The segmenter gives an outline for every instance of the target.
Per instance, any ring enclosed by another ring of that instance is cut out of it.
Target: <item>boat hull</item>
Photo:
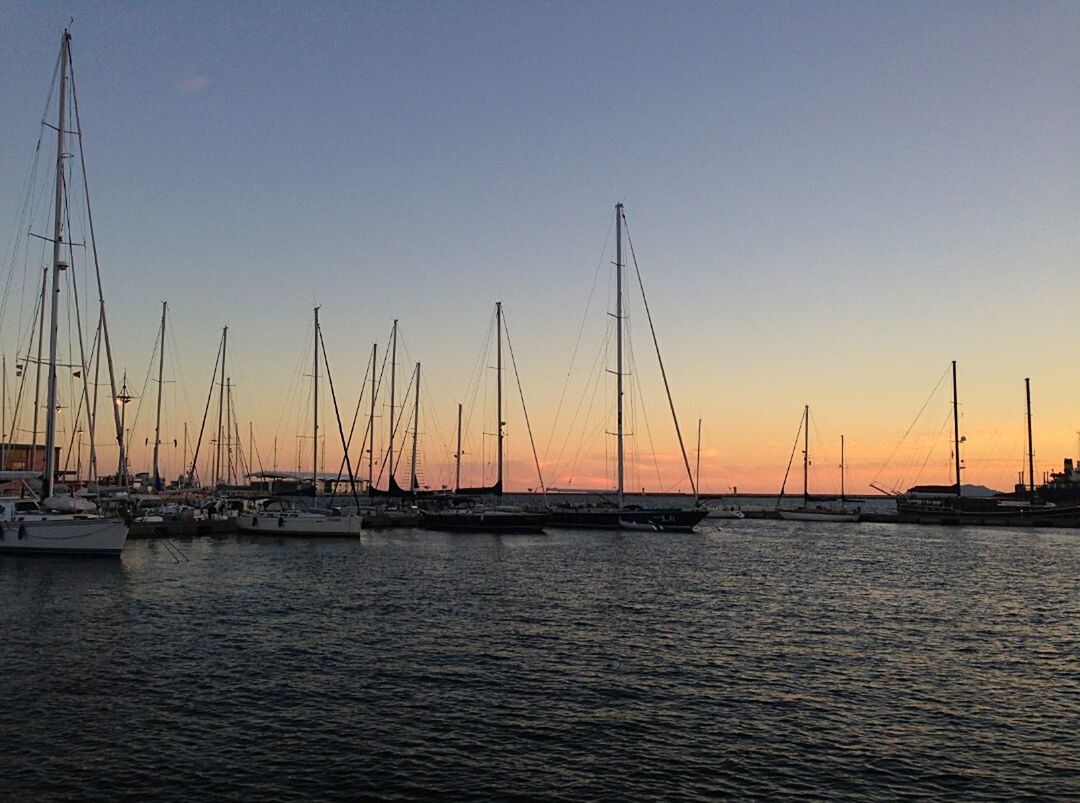
[[[709,510],[707,514],[707,519],[742,519],[746,517],[743,511],[735,509],[725,509],[721,510]]]
[[[241,514],[236,520],[237,531],[255,535],[298,536],[318,537],[323,536],[342,536],[351,537],[360,535],[362,521],[361,517],[353,515],[320,517],[316,516],[293,516],[270,513]]]
[[[129,537],[134,538],[167,537],[188,537],[230,534],[236,531],[236,521],[235,517],[194,520],[133,521],[130,526]]]
[[[1035,505],[1028,507],[1021,507],[1002,505],[990,500],[969,500],[965,498],[963,502],[947,504],[900,500],[897,503],[897,521],[901,523],[948,525],[1025,527],[1057,527],[1080,528],[1080,506]]]
[[[542,513],[486,511],[484,512],[435,511],[421,513],[421,525],[427,529],[452,532],[505,533],[542,533],[549,520],[548,514]]]
[[[121,556],[128,534],[128,525],[121,519],[80,518],[66,519],[45,519],[34,521],[4,521],[0,526],[0,552],[27,554],[83,555],[92,556],[115,557]]]
[[[778,515],[782,520],[795,521],[840,522],[854,523],[858,521],[859,514],[848,512],[784,510],[779,510]]]
[[[559,528],[617,530],[645,530],[675,532],[691,532],[707,515],[708,511],[701,509],[667,509],[663,508],[649,509],[585,508],[575,509],[552,510],[550,517],[549,526]]]

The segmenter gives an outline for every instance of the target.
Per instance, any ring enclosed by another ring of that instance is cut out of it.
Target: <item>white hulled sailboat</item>
[[[55,206],[51,271],[51,293],[44,462],[41,502],[25,498],[0,498],[0,552],[119,556],[124,546],[128,531],[128,525],[120,518],[104,518],[93,512],[94,506],[82,500],[67,496],[54,496],[57,467],[57,361],[61,275],[70,265],[71,242],[64,225],[68,213],[64,161],[72,155],[65,152],[65,136],[71,123],[67,116],[68,78],[71,73],[70,34],[65,30],[62,37],[59,64],[59,89],[58,96]],[[39,475],[36,471],[1,471],[0,480],[26,480]],[[76,134],[79,138],[77,104],[75,100]],[[123,454],[122,434],[118,432],[119,443]],[[75,99],[73,81],[70,96]],[[45,316],[44,303],[39,314]]]

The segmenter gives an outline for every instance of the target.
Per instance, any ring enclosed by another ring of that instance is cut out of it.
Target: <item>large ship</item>
[[[1072,458],[1066,457],[1063,461],[1063,468],[1061,472],[1051,472],[1046,482],[1036,488],[1036,493],[1041,499],[1058,504],[1080,504],[1080,470],[1075,466]]]

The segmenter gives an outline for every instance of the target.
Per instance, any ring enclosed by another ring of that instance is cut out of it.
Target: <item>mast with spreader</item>
[[[155,441],[153,450],[152,467],[153,486],[156,491],[162,488],[159,465],[159,449],[161,441],[160,436],[163,377],[163,366],[164,360],[167,301],[163,301],[161,323],[159,337],[159,362],[158,387],[156,408]]]
[[[958,403],[957,382],[957,364],[954,359],[951,364],[952,374],[954,435],[954,449],[955,471],[956,494],[958,498],[962,496],[961,475],[961,470],[962,466],[961,462],[960,445],[961,441],[959,431]]]

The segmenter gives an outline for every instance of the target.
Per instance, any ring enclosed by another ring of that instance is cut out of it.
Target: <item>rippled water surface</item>
[[[1065,798],[1080,794],[1080,533],[741,521],[692,535],[554,532],[545,536],[454,536],[408,531],[364,535],[360,541],[223,538],[176,542],[190,560],[176,563],[162,541],[132,540],[120,560],[0,557],[0,799],[341,799],[400,797],[617,799],[749,797],[865,798]]]

